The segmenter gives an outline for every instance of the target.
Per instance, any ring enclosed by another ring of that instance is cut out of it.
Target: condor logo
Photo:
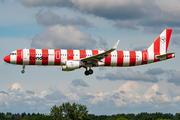
[[[48,57],[44,57],[40,56],[42,57],[30,57],[30,60],[47,60]]]

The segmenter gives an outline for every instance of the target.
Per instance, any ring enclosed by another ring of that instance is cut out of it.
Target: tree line
[[[19,114],[20,113],[14,114],[7,112],[6,114],[2,112],[1,114],[0,112],[0,120],[180,120],[180,113],[176,113],[175,115],[170,113],[159,113],[161,112],[151,113],[144,112],[137,114],[132,114],[134,113],[127,114],[121,113],[123,114],[104,115],[102,115],[88,114],[88,111],[86,106],[84,105],[74,103],[72,104],[68,103],[64,103],[60,106],[53,106],[50,111],[50,114],[30,113],[24,113],[26,112]]]

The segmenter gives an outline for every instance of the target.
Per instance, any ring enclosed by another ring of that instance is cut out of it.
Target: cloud
[[[164,95],[162,93],[158,92],[156,92],[156,95]]]
[[[83,94],[85,95],[81,96],[81,100],[87,100],[94,99],[96,97],[93,95]]]
[[[117,20],[119,21],[115,21],[113,25],[113,27],[114,27],[120,30],[122,29],[133,30],[138,30],[138,28],[136,26],[135,21],[127,20]]]
[[[163,29],[168,28],[173,28],[177,30],[179,30],[180,23],[179,18],[180,20],[180,9],[178,5],[180,4],[180,1],[176,0],[172,1],[164,0],[147,1],[139,0],[125,0],[127,1],[121,0],[100,0],[96,1],[88,0],[52,0],[51,2],[47,0],[17,0],[19,1],[24,5],[31,7],[43,6],[50,7],[60,7],[60,8],[64,7],[81,12],[82,13],[88,14],[104,18],[108,20],[112,21],[114,27],[120,29],[136,30],[143,27],[144,31],[151,32],[161,32]]]
[[[112,73],[106,73],[106,75],[104,76],[96,76],[96,79],[101,80],[105,79],[112,80],[112,81],[115,80],[130,80],[137,81],[152,82],[158,82],[158,80],[155,76],[151,75],[145,73],[143,74],[138,71],[133,71],[130,69],[125,69],[127,70],[122,70],[117,72],[116,74]]]
[[[132,112],[128,109],[134,110],[138,110],[137,113],[144,111],[148,106],[148,111],[151,112],[155,110],[162,111],[168,108],[169,112],[172,112],[172,110],[175,112],[179,110],[179,108],[174,109],[174,106],[179,106],[179,102],[178,102],[180,98],[179,94],[170,96],[168,91],[164,91],[158,84],[152,84],[148,86],[141,85],[138,81],[128,81],[123,84],[119,85],[119,87],[110,92],[99,92],[101,91],[95,93],[89,92],[88,93],[82,89],[83,87],[81,85],[73,86],[72,83],[66,87],[68,88],[64,90],[56,90],[52,93],[48,93],[45,91],[43,91],[39,94],[30,94],[25,90],[21,87],[21,91],[7,91],[17,85],[20,87],[21,85],[17,83],[12,85],[8,90],[1,91],[0,98],[0,108],[3,113],[9,111],[17,113],[17,112],[21,113],[25,111],[30,112],[49,113],[50,108],[55,105],[60,105],[65,102],[69,102],[73,103],[74,102],[85,105],[87,106],[90,113],[97,114],[107,114],[107,113],[111,114],[121,112]],[[170,88],[174,91],[178,91],[179,87],[170,86],[167,84],[168,86],[164,85],[163,88]]]
[[[21,92],[22,94],[23,90],[20,84],[18,83],[14,83],[8,90],[8,91],[16,93],[20,93]]]
[[[120,99],[119,94],[120,93],[116,93],[112,95],[112,98],[116,99]]]
[[[176,72],[178,71],[172,71],[169,73],[169,76],[168,80],[167,78],[168,82],[173,83],[178,86],[180,86],[180,71]]]
[[[9,95],[8,93],[4,91],[0,91],[0,93],[4,94]]]
[[[149,47],[145,46],[139,46],[141,47],[136,47],[132,50],[135,51],[143,51],[147,49]]]
[[[40,11],[36,14],[35,13],[35,17],[37,21],[37,23],[45,26],[50,26],[58,24],[64,26],[70,25],[75,26],[73,25],[78,26],[82,26],[86,28],[93,27],[93,24],[87,21],[85,18],[77,17],[74,19],[67,19],[66,16],[64,16],[62,17],[56,14],[54,14],[51,10],[45,11],[47,12],[42,12],[42,10],[38,10]]]
[[[154,68],[153,69],[149,69],[145,72],[148,74],[151,75],[156,75],[165,73],[165,71],[161,68]]]
[[[17,0],[19,1],[24,5],[30,7],[36,7],[41,6],[54,7],[55,6],[59,7],[63,7],[70,6],[68,7],[72,6],[72,2],[69,0],[50,0],[52,1],[46,0]]]
[[[80,79],[76,79],[72,81],[71,85],[76,86],[90,87],[89,86],[88,84],[83,81],[85,80]]]
[[[178,36],[174,37],[173,37],[171,41],[172,45],[177,46],[178,49],[180,45],[180,37]]]
[[[65,26],[55,25],[45,29],[41,34],[36,34],[32,39],[32,41],[31,46],[37,48],[53,48],[70,49],[92,49],[96,43],[96,41],[91,38],[91,36],[81,32],[77,27],[71,26]]]
[[[98,42],[98,46],[96,47],[100,47],[101,46],[103,50],[105,50],[109,49],[109,46],[106,40],[100,37],[99,38],[100,40]]]
[[[144,13],[143,8],[139,7],[142,5],[143,5],[143,0],[136,0],[132,1],[128,0],[127,1],[119,0],[112,0],[114,1],[105,0],[93,1],[89,0],[83,1],[85,0],[54,0],[50,1],[46,0],[19,0],[22,4],[31,7],[43,6],[50,7],[67,7],[73,9],[79,10],[79,11],[87,13],[97,15],[95,16],[100,16],[109,19],[127,19],[132,18],[136,19],[141,17]]]
[[[59,90],[56,85],[54,85],[50,87],[49,86],[49,90],[54,92],[55,91],[59,91]]]
[[[72,4],[73,3],[75,8],[83,12],[90,13],[90,14],[94,14],[95,16],[99,16],[105,18],[114,20],[115,19],[127,20],[128,19],[137,19],[144,15],[144,13],[141,7],[140,9],[140,7],[143,3],[143,1],[142,0],[128,1],[130,0],[125,1],[121,0],[112,0],[114,1],[104,0],[95,1],[85,0],[87,1],[81,0],[72,0]]]
[[[51,94],[46,95],[45,98],[45,99],[50,100],[58,100],[65,99],[67,97],[59,91],[56,91]]]
[[[31,94],[35,94],[33,91],[27,90],[26,89],[26,93]]]

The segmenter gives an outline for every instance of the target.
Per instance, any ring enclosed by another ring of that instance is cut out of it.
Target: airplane
[[[167,51],[172,31],[172,29],[165,29],[159,36],[153,44],[147,49],[143,51],[117,51],[116,49],[118,45],[120,40],[118,40],[114,46],[111,49],[107,50],[102,50],[102,47],[98,50],[77,50],[55,49],[29,49],[23,48],[25,49],[16,50],[12,52],[4,58],[4,61],[11,64],[22,65],[23,70],[21,72],[23,75],[25,72],[25,66],[28,65],[33,65],[54,66],[60,66],[62,67],[62,71],[72,71],[76,69],[78,69],[82,67],[86,69],[84,73],[87,76],[93,74],[93,70],[90,68],[99,66],[108,67],[127,67],[143,65],[147,64],[161,61],[175,57],[175,53],[167,53]]]

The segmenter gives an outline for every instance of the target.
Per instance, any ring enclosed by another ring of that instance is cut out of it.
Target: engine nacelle
[[[77,69],[79,69],[81,65],[80,66],[80,61],[66,61],[66,65],[64,66],[62,66],[62,70],[65,71],[71,71]]]
[[[80,68],[80,61],[66,61],[66,68],[69,69],[76,69]]]

